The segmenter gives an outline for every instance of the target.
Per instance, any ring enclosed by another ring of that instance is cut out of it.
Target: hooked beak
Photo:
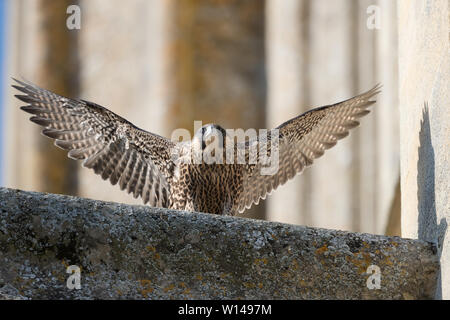
[[[207,127],[204,133],[204,139],[205,141],[210,139],[213,133],[213,131],[211,127]]]
[[[217,143],[220,143],[221,145],[220,141],[225,141],[223,140],[227,137],[223,136],[222,138],[222,133],[218,130],[214,128],[208,127],[205,131],[203,135],[203,147],[205,147],[214,141],[213,139],[218,139]]]

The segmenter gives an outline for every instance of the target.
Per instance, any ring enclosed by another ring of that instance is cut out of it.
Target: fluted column
[[[241,1],[206,1],[181,0],[174,2],[174,16],[172,33],[173,41],[173,53],[172,51],[174,93],[169,112],[173,128],[184,128],[193,133],[195,119],[204,123],[216,123],[225,128],[236,129],[265,128],[265,98],[266,92],[264,38],[264,1],[259,0]],[[264,217],[264,202],[245,213],[246,217]]]
[[[144,0],[132,0],[119,6],[115,1],[103,0],[85,0],[81,2],[82,24],[80,32],[80,58],[82,62],[81,81],[81,97],[102,105],[121,115],[139,127],[158,134],[171,137],[167,119],[167,109],[169,104],[171,85],[168,79],[170,62],[169,56],[170,48],[169,22],[171,5],[170,1]],[[109,181],[104,181],[91,170],[83,169],[80,173],[80,195],[97,199],[142,204],[142,200],[134,198],[116,186],[111,186]]]
[[[450,221],[449,183],[450,179],[449,153],[450,139],[450,69],[448,32],[450,25],[449,14],[450,7],[448,1],[442,0],[430,2],[426,1],[406,1],[402,0],[398,2],[399,58],[399,83],[401,167],[401,192],[402,204],[401,225],[403,237],[420,239],[436,243],[441,265],[436,298],[450,299],[450,233],[447,228]]]
[[[66,29],[66,8],[77,1],[26,0],[8,1],[8,16],[9,21],[7,74],[11,77],[21,78],[29,80],[62,95],[77,96],[78,92],[79,68],[77,52],[78,44],[78,37],[77,32]],[[54,147],[52,141],[41,136],[39,128],[28,120],[29,116],[18,108],[24,104],[13,97],[18,92],[8,86],[12,83],[9,77],[6,81],[8,85],[5,115],[6,130],[5,137],[6,150],[5,155],[5,185],[24,189],[58,193],[73,194],[77,193],[77,165],[66,157],[66,152]]]
[[[308,13],[309,1],[288,0],[284,1],[268,0],[266,6],[266,38],[268,93],[267,110],[267,128],[273,128],[307,110],[306,106],[308,97],[307,87],[308,81],[306,74],[308,54],[308,24],[309,18]],[[267,215],[268,219],[296,224],[309,224],[308,212],[305,212],[304,200],[308,190],[307,186],[308,172],[302,177],[291,180],[268,196]]]
[[[274,1],[268,1],[266,10],[268,67],[268,125],[272,127],[313,107],[341,101],[369,89],[379,82],[385,85],[371,114],[361,120],[361,126],[351,132],[350,136],[331,149],[310,168],[306,169],[304,173],[277,190],[269,198],[268,217],[273,220],[316,226],[377,233],[384,233],[394,195],[395,186],[398,179],[398,115],[397,108],[396,11],[395,4],[388,1],[307,1]],[[376,24],[382,28],[372,28],[368,21],[376,10]]]

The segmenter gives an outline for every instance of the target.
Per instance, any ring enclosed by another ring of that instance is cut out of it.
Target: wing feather
[[[100,175],[104,180],[108,180],[114,185],[118,183],[121,189],[125,189],[135,197],[142,197],[144,203],[150,202],[153,206],[167,207],[170,199],[161,197],[158,194],[168,194],[170,189],[168,182],[172,174],[172,170],[170,154],[173,143],[165,138],[140,129],[123,118],[103,107],[89,101],[66,98],[32,84],[14,79],[18,83],[12,86],[21,92],[16,97],[27,104],[21,107],[22,110],[33,115],[29,120],[43,127],[42,133],[46,136],[55,140],[55,145],[68,151],[68,157],[78,160],[83,160],[83,166],[93,169],[95,173]]]
[[[273,148],[279,148],[279,169],[272,175],[262,175],[260,170],[264,167],[259,160],[256,165],[246,166],[242,176],[242,188],[233,209],[241,213],[264,198],[279,186],[303,171],[305,167],[312,165],[314,160],[324,154],[326,150],[337,144],[338,140],[342,139],[349,134],[349,130],[359,125],[359,119],[371,111],[367,108],[376,102],[370,99],[380,92],[381,85],[377,85],[372,89],[364,93],[339,103],[313,109],[278,126],[279,138],[278,144],[273,143],[268,136],[268,152]],[[263,141],[263,137],[258,137],[259,141]],[[247,146],[254,142],[246,143]]]

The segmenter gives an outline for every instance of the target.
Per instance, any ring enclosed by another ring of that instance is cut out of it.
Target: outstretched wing
[[[83,166],[91,168],[105,180],[109,179],[114,186],[118,182],[121,189],[125,189],[136,198],[140,196],[145,204],[149,202],[151,206],[167,207],[169,203],[169,186],[167,181],[172,171],[170,153],[173,143],[163,137],[141,130],[123,118],[101,106],[87,101],[70,99],[38,87],[32,84],[13,79],[19,84],[12,86],[25,94],[15,96],[29,105],[20,108],[33,115],[29,120],[44,127],[42,132],[45,136],[55,139],[55,145],[65,150],[69,150],[68,155],[71,159],[83,160]]]
[[[304,168],[312,164],[315,159],[323,155],[326,150],[336,145],[337,141],[349,135],[349,130],[359,125],[359,118],[369,113],[368,107],[375,103],[369,99],[379,93],[382,86],[378,85],[369,91],[355,97],[339,103],[313,109],[278,126],[274,132],[279,136],[277,145],[270,136],[257,138],[259,143],[267,140],[267,153],[273,152],[273,148],[278,147],[279,159],[277,171],[270,175],[261,175],[261,169],[268,165],[262,163],[259,153],[257,164],[245,166],[242,179],[242,190],[235,204],[235,209],[241,213],[246,209],[250,208],[252,204],[258,204],[260,199],[265,199],[268,193],[303,171]],[[247,142],[247,146],[255,142]]]

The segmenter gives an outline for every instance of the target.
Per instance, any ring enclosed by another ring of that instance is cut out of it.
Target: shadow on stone
[[[447,229],[447,222],[443,217],[438,225],[435,200],[435,156],[434,149],[432,144],[428,104],[425,102],[422,115],[421,128],[419,133],[420,145],[418,151],[417,175],[418,195],[418,239],[426,241],[436,243],[438,252],[439,259],[442,252],[443,239]],[[441,272],[439,271],[437,287],[436,288],[436,299],[442,299],[442,293]]]

